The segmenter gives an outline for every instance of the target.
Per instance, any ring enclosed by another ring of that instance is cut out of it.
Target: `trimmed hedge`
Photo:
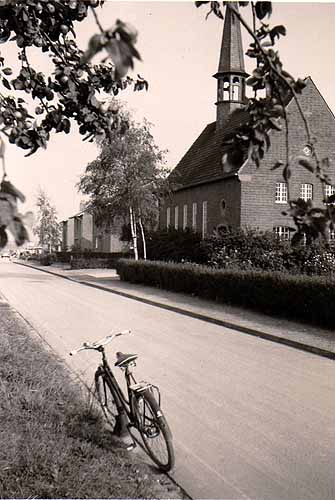
[[[105,268],[115,268],[117,260],[120,258],[129,257],[129,253],[119,252],[112,253],[108,252],[90,252],[92,251],[79,252],[58,252],[57,253],[48,255],[48,264],[43,265],[48,265],[53,262],[70,263],[72,269]]]
[[[119,259],[116,268],[121,280],[153,286],[168,290],[186,293],[228,304],[253,309],[264,313],[298,320],[319,325],[328,328],[333,328],[335,323],[335,280],[317,276],[294,276],[277,272],[226,270],[222,270],[191,264],[178,264],[155,261],[137,261],[126,259]]]

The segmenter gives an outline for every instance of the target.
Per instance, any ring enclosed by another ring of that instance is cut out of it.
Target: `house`
[[[170,175],[170,180],[174,183],[173,194],[163,202],[160,212],[160,228],[191,228],[205,236],[215,229],[233,227],[248,227],[274,231],[282,238],[289,239],[291,233],[289,228],[294,226],[292,220],[283,214],[288,205],[288,186],[283,178],[281,169],[271,170],[278,160],[285,162],[286,146],[285,130],[271,132],[271,147],[265,155],[259,168],[251,161],[242,162],[238,168],[228,164],[222,142],[241,125],[245,122],[246,87],[245,82],[248,75],[245,70],[240,24],[232,10],[226,7],[222,41],[218,70],[214,77],[217,81],[216,121],[207,125],[179,162]],[[308,120],[311,131],[311,136],[315,138],[319,157],[335,160],[335,119],[333,114],[312,79],[309,77],[305,79],[306,86],[299,98],[300,104]],[[297,164],[293,171],[289,184],[290,198],[312,199],[315,206],[323,206],[324,195],[321,184],[312,173]],[[289,145],[291,157],[303,156],[307,158],[312,154],[311,146],[307,143],[303,125],[296,102],[292,98],[285,106],[290,125]],[[328,175],[335,180],[335,161],[329,167]],[[325,195],[333,194],[334,190],[328,186]]]
[[[94,216],[86,209],[82,209],[79,213],[61,222],[62,228],[62,251],[69,251],[75,249],[79,251],[108,252],[121,252],[127,250],[127,244],[120,240],[122,231],[123,221],[120,217],[115,217],[112,225],[108,227],[98,227],[94,220]]]

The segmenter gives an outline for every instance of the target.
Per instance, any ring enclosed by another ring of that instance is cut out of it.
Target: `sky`
[[[138,73],[150,82],[148,92],[134,92],[128,89],[120,94],[121,99],[133,110],[138,121],[145,117],[153,124],[153,135],[160,148],[168,150],[167,164],[172,169],[197,137],[206,124],[215,121],[216,81],[212,76],[217,70],[222,36],[223,22],[211,15],[206,21],[207,5],[197,9],[192,1],[156,1],[152,2],[107,0],[102,10],[98,11],[101,23],[107,30],[117,18],[132,24],[139,30],[137,46],[144,62],[136,62],[134,76]],[[59,134],[53,135],[46,150],[40,150],[29,158],[24,158],[24,151],[8,143],[6,149],[6,161],[8,177],[26,196],[26,202],[19,207],[22,213],[35,209],[36,196],[40,187],[44,190],[57,210],[60,221],[78,213],[80,201],[84,198],[77,191],[76,185],[87,164],[97,156],[98,150],[94,144],[82,142],[80,134],[74,131],[69,135]],[[335,3],[275,2],[273,6],[273,14],[270,20],[271,25],[284,24],[288,35],[277,44],[285,69],[297,77],[311,76],[331,109],[335,114],[335,94],[334,90],[335,66],[332,61],[335,42],[334,24],[335,16]],[[78,25],[78,43],[84,50],[88,40],[98,30],[91,14],[88,19]],[[5,56],[10,64],[15,64],[14,47],[0,46],[1,54]],[[40,55],[34,59],[34,66],[45,72],[48,67],[45,56]],[[252,72],[253,60],[245,58],[246,70]],[[241,8],[240,13],[250,20],[249,8]],[[251,41],[243,32],[244,51]]]

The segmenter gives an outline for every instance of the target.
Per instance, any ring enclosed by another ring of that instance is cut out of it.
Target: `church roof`
[[[233,11],[227,4],[226,8],[223,32],[222,40],[219,63],[218,72],[215,76],[220,74],[239,73],[245,74],[244,55],[242,43],[241,30],[240,23]],[[237,11],[239,10],[238,6],[238,2],[231,2],[233,8]]]
[[[224,140],[228,139],[234,131],[248,120],[248,113],[243,110],[238,110],[231,114],[225,125],[222,129],[216,130],[216,121],[208,124],[171,173],[169,178],[174,190],[181,189],[199,184],[215,181],[235,174],[239,170],[239,166],[225,174],[223,173],[222,157],[225,151],[223,144]]]

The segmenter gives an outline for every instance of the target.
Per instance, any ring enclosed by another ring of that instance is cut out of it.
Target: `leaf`
[[[10,76],[8,75],[12,75],[13,72],[11,68],[7,67],[2,70],[2,71],[5,75]]]
[[[0,227],[0,250],[4,248],[6,245],[8,241],[8,239],[6,231],[4,227]]]
[[[1,27],[0,30],[0,44],[7,42],[11,34],[11,31],[6,27]]]
[[[23,245],[26,241],[29,241],[29,236],[27,231],[22,221],[19,217],[14,217],[12,222],[9,226],[9,228],[13,235],[15,239],[15,243],[19,246]]]
[[[270,16],[272,12],[272,2],[263,2],[261,1],[256,3],[255,8],[256,15],[259,20],[261,20],[266,16]]]
[[[195,1],[195,5],[198,9],[201,5],[211,3],[208,1]]]
[[[335,201],[335,194],[331,194],[333,195],[328,196],[325,201],[326,204],[333,204]]]
[[[279,124],[275,119],[270,118],[269,117],[268,122],[270,126],[270,128],[274,129],[281,132],[282,128]]]
[[[275,26],[273,29],[281,35],[284,36],[286,36],[286,30],[285,26],[281,25],[277,25],[279,26]]]
[[[326,157],[322,159],[321,162],[323,167],[326,168],[330,168],[330,164],[331,160],[329,157]]]
[[[271,29],[271,30],[269,33],[269,35],[271,39],[272,44],[274,44],[276,38],[280,39],[280,36],[285,36],[286,34],[286,28],[282,25],[278,25]]]
[[[298,163],[306,169],[311,172],[314,173],[314,167],[311,161],[308,159],[304,157],[298,157]]]
[[[109,53],[115,65],[115,79],[118,80],[126,76],[129,68],[133,68],[133,58],[132,60],[133,52],[134,48],[129,44],[121,40],[112,39],[108,41],[105,47]]]
[[[271,167],[271,169],[272,171],[277,169],[283,166],[285,164],[281,161],[277,161],[274,166]]]
[[[2,83],[4,86],[5,87],[9,90],[12,90],[9,82],[6,78],[2,78]]]
[[[287,165],[286,165],[283,170],[283,174],[282,174],[285,181],[286,182],[288,182],[291,176],[291,171],[289,166]]]
[[[220,8],[220,3],[216,1],[212,1],[214,2],[211,2],[211,8],[215,15],[218,17],[223,20],[224,18]],[[233,8],[232,10],[234,10]]]

